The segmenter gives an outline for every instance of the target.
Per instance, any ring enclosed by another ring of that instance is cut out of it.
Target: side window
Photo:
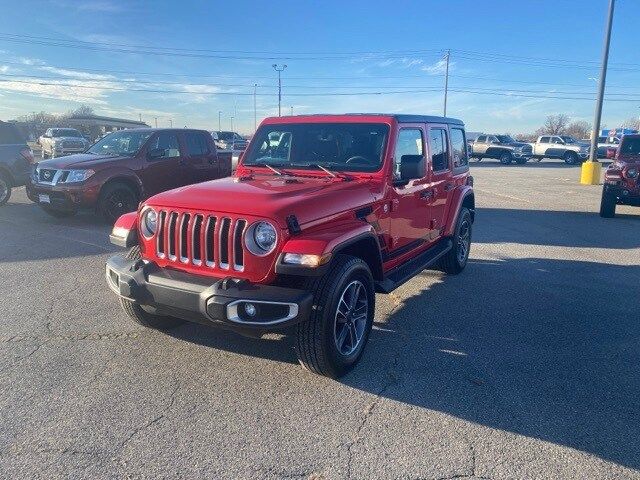
[[[437,171],[447,170],[449,167],[448,156],[449,156],[446,130],[439,128],[432,128],[430,131],[430,140],[431,154],[432,168],[434,172]]]
[[[176,134],[167,132],[160,132],[152,141],[148,148],[149,150],[156,149],[160,149],[164,151],[163,155],[159,158],[170,158],[179,157],[180,153],[178,140]]]
[[[561,142],[559,138],[560,137],[551,137],[550,143],[555,144],[560,144]]]
[[[399,131],[394,158],[394,180],[402,180],[402,169],[401,165],[404,157],[405,163],[411,162],[415,160],[418,169],[424,168],[424,162],[420,163],[424,156],[422,133],[421,129],[413,128],[404,128]],[[417,176],[417,174],[410,176],[413,178],[421,178],[426,173],[422,170],[421,175]]]
[[[541,137],[539,144],[540,143],[550,143],[549,141],[549,137],[544,137],[545,136]]]
[[[450,132],[451,134],[451,139],[453,158],[453,164],[454,168],[463,167],[468,165],[468,159],[466,145],[465,134],[463,129],[457,128],[451,128]]]
[[[192,156],[206,155],[208,153],[208,149],[207,140],[203,134],[199,132],[185,132],[185,140],[187,151],[187,155]]]
[[[478,137],[477,140],[478,143],[486,143],[486,139],[487,137],[483,135],[482,135]]]

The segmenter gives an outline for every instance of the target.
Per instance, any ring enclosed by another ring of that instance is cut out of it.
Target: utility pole
[[[155,128],[157,128],[157,123],[158,117],[154,117],[155,121]]]
[[[447,102],[448,90],[449,68],[450,50],[447,50],[445,56],[446,63],[445,76],[444,100],[444,115],[446,118],[447,112]]]
[[[221,115],[222,111],[218,111],[218,115],[219,131],[221,131]]]
[[[274,70],[278,72],[278,115],[280,118],[281,114],[281,72],[288,67],[287,66],[286,64],[280,65],[274,64],[271,66],[275,69]]]
[[[253,102],[254,112],[254,134],[257,129],[257,119],[256,96],[257,88],[257,84],[258,83],[254,84]]]
[[[172,119],[169,119],[170,126],[172,129],[173,126]]]
[[[139,119],[141,123],[142,121],[142,116],[140,112],[139,114]]]
[[[290,115],[293,116],[294,114],[293,112],[294,108],[292,105],[290,108]]]
[[[589,161],[583,164],[581,174],[581,184],[599,184],[601,175],[601,166],[598,161],[597,156],[597,144],[600,127],[604,93],[606,82],[606,77],[613,18],[615,4],[615,0],[609,0],[608,14],[605,33],[600,76],[599,77],[599,85],[594,116]]]
[[[233,132],[234,131],[233,124],[234,117],[232,115],[230,118],[231,132]]]

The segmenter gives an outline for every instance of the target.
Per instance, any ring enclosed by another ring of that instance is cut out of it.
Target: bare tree
[[[542,127],[537,130],[538,135],[559,135],[564,133],[566,129],[569,122],[569,117],[564,114],[558,114],[556,115],[550,115],[546,118],[544,123]]]
[[[640,130],[640,117],[631,117],[623,122],[622,125],[623,128],[629,128],[631,129]]]
[[[591,132],[591,123],[584,121],[574,121],[567,126],[564,133],[577,139],[581,139],[588,138]]]

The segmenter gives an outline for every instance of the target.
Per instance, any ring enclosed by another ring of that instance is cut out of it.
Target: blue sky
[[[277,78],[271,64],[288,64],[283,74],[283,114],[295,113],[388,112],[442,114],[443,51],[451,49],[448,114],[464,120],[469,130],[519,133],[535,130],[549,114],[564,113],[576,120],[592,121],[607,0],[501,1],[328,1],[142,2],[111,0],[24,2],[2,1],[0,20],[0,121],[34,111],[65,112],[85,103],[101,114],[142,119],[150,124],[184,126],[218,129],[218,111],[222,111],[222,128],[229,128],[233,115],[235,128],[246,134],[253,130],[253,85],[257,83],[257,120],[277,113]],[[640,115],[640,51],[638,44],[639,0],[617,0],[613,31],[608,86],[602,122],[615,127],[627,118]]]

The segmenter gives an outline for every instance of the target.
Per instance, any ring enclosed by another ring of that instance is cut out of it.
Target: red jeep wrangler
[[[185,320],[229,328],[243,334],[256,336],[279,329],[295,334],[295,349],[301,365],[316,373],[338,378],[351,369],[360,357],[372,327],[376,292],[388,293],[429,266],[454,275],[464,270],[469,254],[475,202],[469,170],[463,122],[438,116],[354,114],[266,118],[252,139],[234,176],[162,193],[145,201],[137,212],[122,216],[115,224],[110,241],[131,249],[126,256],[116,255],[106,263],[106,279],[111,289],[119,296],[122,308],[137,322],[151,328],[172,328]]]
[[[640,206],[640,134],[623,136],[618,149],[606,152],[608,157],[613,157],[614,161],[605,172],[605,176],[601,200],[600,217],[610,218],[614,217],[617,204],[624,205]]]

